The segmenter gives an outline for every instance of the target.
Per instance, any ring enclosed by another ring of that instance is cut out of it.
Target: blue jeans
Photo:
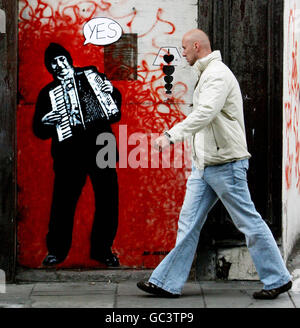
[[[188,277],[197,247],[200,233],[209,212],[219,198],[230,215],[237,229],[245,235],[246,243],[260,279],[264,285],[264,289],[278,288],[292,279],[285,265],[273,236],[268,226],[256,210],[249,192],[247,180],[248,160],[246,159],[221,165],[209,166],[200,171],[193,166],[191,174],[187,182],[186,194],[179,218],[176,245],[156,268],[149,279],[150,282],[172,293],[180,294],[183,286]]]

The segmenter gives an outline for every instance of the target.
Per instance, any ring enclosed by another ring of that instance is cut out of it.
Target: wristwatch
[[[171,136],[168,132],[164,132],[164,134],[167,138],[169,140],[170,144],[174,144],[175,143],[171,140]]]

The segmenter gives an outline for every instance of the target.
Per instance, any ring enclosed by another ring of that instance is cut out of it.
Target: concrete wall
[[[294,244],[300,233],[300,133],[299,128],[300,110],[299,87],[300,77],[299,73],[300,65],[300,54],[299,50],[300,34],[300,3],[296,0],[286,0],[284,11],[284,65],[283,88],[283,188],[282,197],[283,209],[282,213],[283,217],[282,224],[283,249],[285,260],[289,256]]]

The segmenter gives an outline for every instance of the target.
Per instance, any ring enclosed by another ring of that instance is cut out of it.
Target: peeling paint
[[[6,292],[5,283],[6,282],[5,277],[5,273],[4,271],[0,269],[0,293],[4,293]]]
[[[6,18],[5,11],[2,9],[0,9],[0,33],[6,33]]]
[[[297,269],[292,272],[293,280],[293,282],[292,291],[296,293],[300,293],[300,269]]]
[[[218,259],[216,267],[216,275],[218,279],[227,280],[229,275],[229,271],[231,266],[231,263],[226,261],[225,257],[223,257]]]

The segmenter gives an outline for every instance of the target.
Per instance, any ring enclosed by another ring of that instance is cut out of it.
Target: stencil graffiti
[[[125,143],[128,147],[116,146],[133,154],[132,150],[137,148],[139,140],[129,140],[130,136],[140,133],[146,135],[159,134],[184,118],[181,108],[185,103],[184,97],[188,90],[187,85],[181,81],[172,81],[172,93],[165,102],[164,72],[162,66],[152,67],[153,60],[160,48],[158,40],[161,35],[171,36],[176,32],[175,24],[169,20],[166,12],[157,5],[152,7],[153,19],[145,21],[142,26],[137,23],[144,11],[137,7],[128,6],[128,1],[122,1],[117,5],[107,1],[75,1],[21,0],[19,18],[19,52],[20,64],[19,71],[18,144],[18,181],[19,187],[18,202],[19,210],[18,235],[19,245],[18,262],[29,267],[39,267],[47,252],[45,237],[48,227],[54,177],[52,158],[50,154],[51,143],[49,139],[41,141],[32,134],[32,119],[34,115],[34,106],[40,90],[52,82],[44,64],[44,51],[51,41],[71,50],[75,67],[95,66],[98,72],[106,72],[105,64],[109,59],[104,47],[88,43],[83,46],[86,39],[82,32],[84,24],[96,17],[107,17],[119,23],[123,31],[122,37],[112,45],[117,45],[124,35],[136,34],[139,43],[145,39],[149,40],[150,50],[139,57],[134,74],[130,74],[131,79],[113,80],[113,85],[122,95],[122,120],[112,125],[112,130],[118,142]],[[150,267],[162,260],[156,256],[142,257],[145,249],[153,252],[159,249],[170,250],[176,234],[176,225],[179,209],[184,196],[186,176],[185,164],[178,168],[174,167],[181,162],[177,157],[188,158],[184,154],[189,148],[171,149],[170,157],[174,159],[167,171],[163,168],[161,156],[157,162],[159,165],[152,169],[153,156],[147,156],[148,165],[142,155],[148,153],[149,141],[139,146],[136,161],[149,168],[125,166],[116,168],[119,188],[119,218],[118,231],[112,248],[112,252],[117,252],[121,263],[126,266],[143,267]],[[90,233],[93,226],[95,205],[93,183],[89,176],[78,199],[75,213],[71,247],[67,259],[61,264],[65,267],[93,267],[99,264],[90,259]],[[122,60],[123,53],[121,51],[114,70],[133,70],[132,66],[126,66]],[[119,153],[120,157],[126,165],[128,159],[127,154]],[[131,47],[131,43],[126,41],[119,49]],[[118,127],[126,125],[126,136]],[[91,27],[89,33],[96,33],[96,27]],[[140,53],[141,48],[132,50]],[[175,67],[176,57],[171,64]],[[96,163],[96,152],[93,159]]]
[[[164,60],[167,64],[168,65],[163,65],[163,71],[165,74],[164,81],[165,79],[166,85],[165,83],[166,94],[170,94],[172,93],[171,88],[172,90],[173,85],[171,84],[173,80],[172,74],[174,73],[175,69],[173,65],[171,65],[171,63],[174,59],[174,56],[169,53],[169,51],[168,50],[168,54],[164,55]]]
[[[112,133],[110,125],[120,120],[121,116],[121,94],[106,78],[105,74],[99,73],[94,66],[79,68],[73,66],[73,60],[69,52],[59,44],[51,43],[45,51],[45,65],[53,77],[53,81],[41,90],[38,97],[33,123],[33,129],[36,136],[42,139],[52,138],[51,154],[52,154],[55,174],[49,227],[46,240],[48,253],[42,264],[46,265],[57,265],[65,260],[71,246],[74,215],[77,202],[88,175],[91,180],[95,197],[95,211],[91,237],[91,258],[109,266],[119,266],[118,259],[111,249],[117,231],[118,221],[118,187],[116,171],[114,167],[100,169],[95,162],[95,155],[99,148],[94,142],[100,133],[107,132]],[[116,154],[116,145],[114,150]]]
[[[155,66],[162,66],[164,74],[165,74],[164,79],[165,83],[166,94],[171,94],[172,92],[171,90],[173,86],[172,84],[173,80],[173,76],[171,75],[174,73],[175,69],[174,65],[178,65],[180,58],[181,57],[177,48],[175,47],[162,47],[164,48],[160,48],[160,50],[153,64]]]

